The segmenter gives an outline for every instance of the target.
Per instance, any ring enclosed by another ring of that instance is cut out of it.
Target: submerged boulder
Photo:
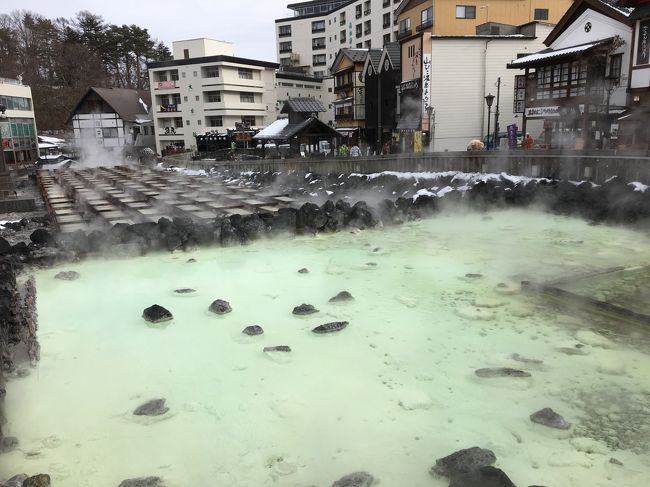
[[[301,316],[313,314],[318,312],[319,310],[314,307],[313,305],[309,304],[304,304],[304,303],[300,305],[295,307],[294,308],[292,312],[295,315],[301,315]]]
[[[165,406],[166,399],[163,398],[159,399],[152,399],[141,405],[134,410],[133,414],[137,416],[157,416],[162,415],[168,412],[169,408]]]
[[[332,484],[332,487],[370,487],[374,481],[374,477],[370,474],[366,472],[357,472],[350,474],[343,477]]]
[[[297,271],[297,272],[301,274],[308,274],[309,272],[310,271],[306,268],[302,268]]]
[[[118,487],[165,487],[163,480],[159,477],[143,477],[141,478],[128,479],[121,482]]]
[[[153,323],[158,323],[168,321],[174,318],[172,314],[169,310],[159,305],[156,304],[144,309],[142,317],[147,321]]]
[[[57,273],[54,277],[55,279],[73,281],[71,280],[76,280],[80,278],[80,274],[78,272],[74,271],[64,271]]]
[[[530,420],[536,423],[544,425],[552,428],[561,429],[565,430],[570,428],[571,424],[565,420],[562,416],[557,413],[550,408],[544,408],[530,415]]]
[[[509,368],[501,367],[503,368],[486,368],[476,369],[475,374],[479,377],[485,378],[508,377],[529,377],[532,375],[525,371]]]
[[[341,291],[336,295],[329,299],[329,302],[342,302],[354,300],[354,297],[347,291]]]
[[[350,322],[344,321],[339,321],[337,322],[332,322],[320,325],[312,330],[313,333],[319,334],[323,334],[337,332],[345,328]]]
[[[490,466],[484,466],[470,472],[457,475],[452,477],[448,487],[517,487],[509,478],[503,470]]]
[[[458,475],[469,473],[482,467],[492,465],[496,460],[495,454],[490,450],[477,447],[465,449],[457,451],[446,457],[436,460],[435,464],[430,471],[432,475],[446,476],[452,478]]]
[[[6,437],[0,437],[0,453],[8,453],[18,448],[19,443],[17,437],[8,436]]]
[[[50,475],[45,474],[39,474],[28,478],[23,481],[22,487],[50,487],[51,483]]]
[[[180,289],[175,289],[174,292],[176,294],[182,295],[193,294],[197,291],[196,290],[192,288],[178,288]]]
[[[220,299],[216,299],[218,300],[213,301],[209,307],[209,311],[218,315],[221,315],[229,313],[233,310],[230,305],[227,301]]]
[[[250,336],[255,336],[260,335],[264,333],[264,331],[262,327],[258,325],[250,325],[252,326],[248,326],[241,332],[243,333]]]
[[[291,348],[289,346],[281,345],[279,346],[273,346],[265,347],[263,348],[263,352],[291,352]]]
[[[3,485],[3,487],[22,487],[24,481],[28,478],[28,474],[19,474],[12,477],[6,481]]]

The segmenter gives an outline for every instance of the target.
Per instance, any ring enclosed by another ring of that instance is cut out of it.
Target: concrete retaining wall
[[[602,151],[592,154],[581,152],[574,153],[549,151],[518,151],[516,152],[447,152],[443,153],[362,158],[302,159],[235,161],[196,161],[175,159],[166,163],[194,169],[208,169],[215,167],[222,171],[230,171],[237,173],[246,171],[277,172],[298,171],[323,173],[374,173],[384,171],[412,172],[431,171],[437,172],[448,171],[506,173],[514,175],[580,180],[588,180],[601,184],[612,176],[617,176],[626,181],[638,181],[650,185],[650,156],[646,153],[635,155],[621,155],[611,151]]]

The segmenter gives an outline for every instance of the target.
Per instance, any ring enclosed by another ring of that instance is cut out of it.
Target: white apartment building
[[[28,162],[35,162],[38,158],[38,147],[36,126],[32,98],[31,87],[22,84],[20,77],[18,79],[0,78],[0,104],[4,109],[4,113],[0,113],[0,135],[4,160],[9,164]]]
[[[223,132],[242,126],[263,127],[275,120],[276,95],[274,74],[279,64],[235,57],[231,43],[204,38],[172,42],[173,60],[148,64],[157,152],[165,153],[196,148],[195,135],[211,131]]]
[[[286,6],[295,12],[295,16],[276,20],[276,32],[278,61],[284,69],[302,69],[305,73],[315,77],[324,77],[329,75],[328,68],[332,63],[338,51],[343,48],[381,48],[386,43],[397,39],[397,28],[395,11],[402,0],[313,0]]]
[[[515,113],[515,75],[521,74],[507,69],[507,65],[518,57],[535,53],[546,47],[543,42],[553,29],[554,25],[534,22],[520,27],[510,34],[499,35],[451,36],[431,36],[430,106],[434,109],[432,114],[433,134],[432,147],[433,151],[465,151],[469,140],[482,139],[487,135],[488,115],[485,96],[491,94],[495,96],[490,116],[491,121],[490,132],[494,132],[494,118],[496,106],[497,82],[501,77],[499,96],[499,132],[505,132],[508,125],[515,123],[522,130],[523,113]],[[534,137],[539,137],[543,129],[543,120],[528,121],[527,131]],[[510,27],[497,24],[485,24],[486,29],[494,26],[497,30]]]
[[[306,97],[313,98],[320,101],[327,111],[317,114],[319,120],[333,127],[334,117],[334,108],[332,107],[333,93],[333,78],[317,78],[297,73],[279,71],[276,74],[276,118],[280,118],[280,113],[286,101],[293,98],[302,98]]]

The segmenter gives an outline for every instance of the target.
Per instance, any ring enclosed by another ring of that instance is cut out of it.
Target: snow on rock
[[[643,192],[645,192],[650,186],[644,184],[640,182],[632,182],[628,184],[634,188],[634,191]]]

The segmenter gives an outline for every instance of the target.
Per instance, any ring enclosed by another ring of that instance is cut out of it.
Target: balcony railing
[[[157,81],[159,82],[155,82],[154,89],[156,90],[175,89],[177,88],[176,81]]]
[[[412,30],[410,29],[406,30],[403,30],[398,32],[397,39],[400,40],[404,38],[408,37],[412,35]]]
[[[315,44],[317,45],[312,45],[312,50],[321,50],[326,48],[325,44]]]
[[[355,18],[358,19],[362,17],[362,13],[361,11],[357,11],[355,15]]]
[[[292,35],[290,31],[288,32],[285,31],[285,32],[280,31],[278,35],[280,37],[290,37]]]
[[[324,26],[322,27],[312,27],[312,33],[318,33],[325,32],[325,28]]]
[[[371,29],[369,28],[368,28],[364,30],[364,35],[369,35],[371,33]]]
[[[292,52],[292,48],[280,48],[279,52],[282,53],[290,53]]]
[[[341,19],[339,23],[340,26],[344,26],[346,24],[346,20],[345,19]]]
[[[325,61],[314,61],[313,64],[313,66],[323,66],[327,64],[327,62]]]
[[[426,21],[417,26],[416,30],[418,31],[416,32],[420,32],[432,26],[433,24],[433,19],[430,19]]]

